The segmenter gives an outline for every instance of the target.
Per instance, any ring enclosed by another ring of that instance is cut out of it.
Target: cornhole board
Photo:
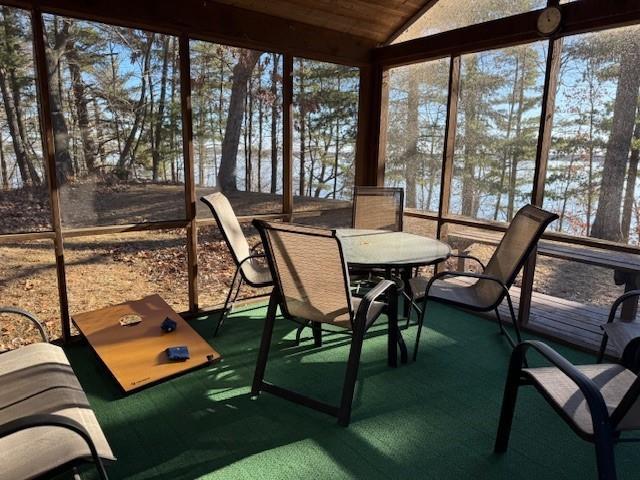
[[[127,302],[93,311],[73,315],[72,320],[120,386],[127,394],[141,388],[176,376],[219,360],[221,356],[179,315],[158,295],[152,295],[139,300]],[[175,346],[187,346],[190,354],[190,359],[183,361],[170,361],[166,354],[166,349]],[[175,331],[166,333],[161,330],[160,325],[167,316],[178,324]],[[143,321],[134,325],[122,326],[121,319],[128,315],[138,315]]]

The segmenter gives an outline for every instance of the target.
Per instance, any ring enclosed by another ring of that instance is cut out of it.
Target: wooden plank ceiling
[[[435,3],[424,0],[266,0],[216,0],[217,2],[282,18],[329,29],[365,38],[380,44],[385,42],[399,29],[414,17],[428,3]]]

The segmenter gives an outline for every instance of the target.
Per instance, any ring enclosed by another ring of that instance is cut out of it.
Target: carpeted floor
[[[377,326],[365,342],[351,426],[343,429],[332,418],[266,394],[254,401],[248,396],[265,309],[256,307],[233,313],[219,338],[212,339],[214,318],[197,319],[191,324],[225,356],[220,363],[124,397],[87,346],[72,346],[66,351],[119,461],[108,468],[112,479],[322,479],[326,478],[397,479],[587,479],[596,477],[593,447],[576,436],[533,389],[521,389],[509,451],[500,457],[492,453],[509,351],[495,323],[435,304],[431,309],[418,360],[395,369],[387,368],[385,326]],[[297,348],[293,345],[294,323],[278,321],[266,378],[328,401],[338,400],[347,356],[347,338],[339,334],[327,337],[322,348],[314,348],[307,332],[307,341]],[[640,445],[624,444],[615,448],[620,479],[638,479]],[[594,362],[593,357],[565,348],[556,348],[576,364]],[[402,332],[412,346],[416,327]]]

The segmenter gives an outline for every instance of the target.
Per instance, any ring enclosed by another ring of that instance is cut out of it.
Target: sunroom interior
[[[102,0],[0,0],[0,183],[0,304],[29,310],[41,319],[53,342],[63,346],[118,459],[108,470],[112,478],[451,478],[574,478],[595,475],[596,463],[589,449],[549,411],[537,421],[543,402],[531,394],[516,415],[530,430],[514,434],[512,450],[502,459],[492,453],[510,350],[486,318],[440,305],[429,314],[419,360],[394,370],[380,364],[375,354],[386,351],[385,328],[377,329],[363,358],[351,427],[341,430],[321,415],[271,399],[255,403],[248,395],[271,288],[242,287],[221,336],[213,337],[213,327],[233,283],[235,266],[218,225],[200,197],[219,191],[227,196],[252,246],[261,242],[252,220],[281,221],[328,229],[351,228],[354,187],[371,186],[404,189],[403,231],[443,241],[455,252],[488,262],[520,207],[531,204],[557,214],[510,289],[523,336],[547,341],[576,363],[593,363],[613,301],[640,286],[640,187],[637,182],[640,153],[640,4],[635,0],[477,0],[332,0],[186,0],[182,2]],[[73,322],[74,315],[155,294],[159,295],[222,354],[222,362],[123,397]],[[339,370],[348,350],[339,335],[315,349],[311,337],[292,348],[295,327],[279,325],[276,376],[307,386],[322,398],[338,394],[322,380]],[[5,319],[0,326],[0,351],[18,349],[33,342],[38,332],[25,322]],[[640,454],[625,443],[616,459],[620,476],[632,479]],[[419,269],[427,277],[435,270],[478,270],[477,264],[462,257]],[[618,315],[623,322],[636,321],[637,297],[622,302]],[[552,7],[559,13],[558,26],[546,32],[540,18]],[[404,333],[410,344],[414,334],[410,325]],[[92,479],[91,467],[80,472]]]

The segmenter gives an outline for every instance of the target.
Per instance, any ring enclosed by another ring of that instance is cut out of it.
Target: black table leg
[[[397,349],[400,348],[400,353],[401,363],[406,364],[408,361],[408,355],[407,348],[398,324],[398,311],[399,307],[397,299],[401,294],[402,290],[396,288],[395,292],[389,291],[388,324],[388,364],[392,367],[397,367],[397,358],[398,354]]]
[[[400,292],[402,295],[404,292],[403,299],[403,313],[405,318],[407,318],[407,324],[408,326],[411,313],[411,302],[407,299],[411,297],[411,292],[409,284],[409,280],[411,279],[412,267],[406,267],[399,270],[404,287],[404,291]]]
[[[408,362],[408,355],[407,348],[405,343],[401,332],[399,328],[397,334],[397,339],[398,345],[400,349],[401,363],[403,364],[407,364]]]
[[[397,292],[393,289],[388,289],[388,313],[387,311],[388,318],[388,365],[391,367],[397,367],[397,347],[399,343],[398,315]]]

